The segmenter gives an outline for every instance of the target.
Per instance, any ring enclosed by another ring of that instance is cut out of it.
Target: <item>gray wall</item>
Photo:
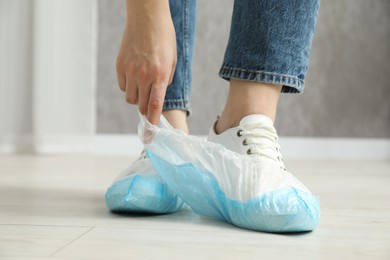
[[[287,136],[390,138],[390,89],[388,85],[390,78],[390,0],[322,0],[305,91],[303,95],[282,95],[276,125],[280,135]],[[207,1],[198,1],[198,19],[194,63],[194,73],[192,105],[194,113],[189,119],[192,134],[206,134],[210,126],[223,107],[228,88],[226,82],[218,78],[217,74],[221,63],[229,31],[233,0],[226,1],[211,0]],[[123,95],[116,84],[115,61],[125,20],[124,1],[99,0],[98,79],[98,89],[97,93],[98,103],[98,133],[135,133],[138,120],[135,109],[126,104]]]

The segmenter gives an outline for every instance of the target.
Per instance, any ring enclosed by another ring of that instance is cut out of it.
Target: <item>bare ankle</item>
[[[187,123],[187,111],[181,110],[167,110],[162,112],[164,116],[167,120],[175,129],[179,129],[183,131],[188,134],[189,132],[188,126]]]
[[[220,134],[224,132],[225,130],[238,126],[241,119],[237,116],[231,116],[233,115],[225,110],[224,110],[221,115],[218,119],[215,126],[215,130],[216,134]]]
[[[224,109],[215,127],[216,133],[219,134],[230,128],[238,126],[242,118],[249,115],[256,114],[264,115],[270,118],[273,122],[275,121],[276,111],[282,85],[278,85],[265,83],[231,79],[228,98]]]

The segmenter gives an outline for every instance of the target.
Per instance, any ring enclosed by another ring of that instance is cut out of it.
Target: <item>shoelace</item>
[[[270,159],[278,163],[282,170],[286,170],[284,164],[282,156],[280,150],[280,146],[278,142],[278,136],[275,128],[266,124],[258,123],[249,123],[242,127],[245,129],[238,130],[237,133],[238,136],[244,136],[245,138],[242,144],[245,146],[250,146],[247,151],[247,154],[251,156],[251,155],[260,156]]]
[[[147,158],[146,153],[146,149],[143,149],[139,157],[138,156],[138,160],[145,160]]]

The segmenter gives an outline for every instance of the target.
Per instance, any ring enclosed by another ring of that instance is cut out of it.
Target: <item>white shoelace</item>
[[[139,157],[138,156],[138,160],[143,160],[147,159],[146,153],[146,149],[144,148],[141,153]]]
[[[282,156],[280,150],[280,146],[278,142],[279,139],[275,128],[269,125],[261,123],[255,122],[257,123],[250,123],[243,126],[244,129],[237,132],[237,135],[245,137],[242,144],[249,147],[246,153],[251,156],[261,156],[272,160],[278,163],[280,167],[284,170],[286,170],[284,164]]]

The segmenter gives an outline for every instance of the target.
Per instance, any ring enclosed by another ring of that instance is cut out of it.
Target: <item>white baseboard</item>
[[[361,159],[374,160],[390,160],[390,139],[364,139],[330,138],[309,138],[287,137],[279,137],[284,159],[353,159],[357,160]],[[122,155],[132,157],[138,156],[143,147],[137,135],[98,135],[96,138],[94,154],[103,155]]]

